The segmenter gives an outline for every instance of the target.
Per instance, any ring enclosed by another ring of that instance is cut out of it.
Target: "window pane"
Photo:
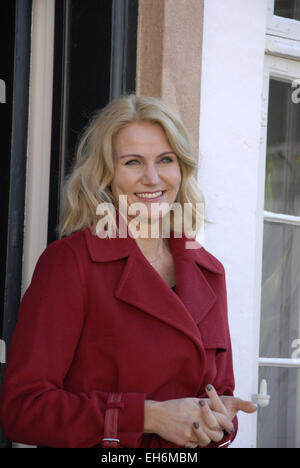
[[[259,376],[259,383],[262,379],[266,379],[268,386],[268,394],[271,396],[269,406],[262,408],[258,407],[258,430],[257,435],[258,441],[257,448],[300,448],[300,421],[298,416],[300,409],[300,369],[294,368],[260,367]]]
[[[274,9],[274,13],[275,15],[298,20],[300,19],[300,11],[299,0],[275,0]]]
[[[294,340],[300,338],[299,320],[300,312],[300,227],[279,223],[265,222],[264,227],[263,261],[262,282],[261,317],[260,342],[260,357],[285,358],[290,358],[293,351],[292,344]]]
[[[265,196],[265,209],[274,212],[300,216],[300,103],[293,102],[292,97],[292,93],[298,90],[291,86],[291,83],[283,82],[272,79],[270,81],[268,123],[267,148],[266,173]]]

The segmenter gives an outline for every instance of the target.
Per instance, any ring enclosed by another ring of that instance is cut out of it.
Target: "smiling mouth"
[[[145,199],[150,200],[161,198],[162,196],[166,191],[164,189],[163,191],[149,192],[143,192],[135,193],[136,196],[141,199]]]

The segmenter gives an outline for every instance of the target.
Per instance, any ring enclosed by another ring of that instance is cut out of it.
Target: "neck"
[[[143,222],[140,218],[137,223],[133,222],[133,224],[130,223],[134,220],[126,219],[128,220],[124,222],[127,224],[129,231],[132,231],[133,236],[135,239],[138,246],[144,255],[149,259],[154,259],[159,255],[165,252],[170,251],[168,240],[163,233],[162,224],[161,220],[158,220],[157,223],[152,223],[152,225],[147,221]],[[122,220],[119,218],[119,222]]]
[[[137,244],[143,253],[147,258],[153,259],[157,257],[159,255],[166,251],[169,251],[168,243],[167,239],[161,238],[137,238],[136,240]]]
[[[143,254],[148,258],[150,262],[159,258],[163,257],[164,254],[170,251],[168,240],[162,233],[161,224],[159,220],[155,227],[152,224],[152,230],[150,224],[143,225],[143,233],[140,237],[136,238],[136,241]]]

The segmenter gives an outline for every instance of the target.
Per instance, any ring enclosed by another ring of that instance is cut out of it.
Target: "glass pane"
[[[275,0],[274,5],[274,13],[275,15],[298,20],[300,19],[300,9],[299,0]]]
[[[265,222],[264,227],[263,261],[262,282],[261,317],[260,340],[260,357],[285,358],[290,358],[293,351],[292,344],[294,340],[300,338],[300,325],[299,321],[300,313],[300,227],[279,223]]]
[[[296,368],[261,367],[259,371],[259,383],[262,379],[266,379],[268,387],[268,394],[271,396],[269,406],[262,408],[258,407],[258,419],[257,444],[258,448],[300,448],[300,370]]]
[[[293,102],[292,98],[292,94],[295,90],[290,83],[270,79],[268,122],[267,149],[266,172],[265,197],[265,209],[274,212],[300,216],[300,103]]]

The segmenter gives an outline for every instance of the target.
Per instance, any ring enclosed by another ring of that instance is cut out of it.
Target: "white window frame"
[[[274,8],[275,0],[268,0],[267,26],[267,34],[270,35],[287,39],[292,40],[300,41],[300,21],[274,15]]]
[[[276,38],[276,44],[277,48],[274,47],[271,55],[266,47],[262,104],[262,125],[261,152],[265,162],[267,143],[267,120],[269,104],[269,87],[270,79],[274,78],[280,80],[291,83],[295,80],[299,80],[300,76],[300,42],[293,44],[293,55],[283,53],[283,49],[281,45],[286,45],[283,38]],[[300,359],[292,359],[293,348],[291,346],[291,358],[284,359],[280,358],[267,358],[260,355],[258,359],[258,367],[274,367],[295,368],[300,370]],[[288,224],[296,226],[300,226],[300,216],[293,216],[264,210],[263,221]],[[296,429],[298,435],[300,432],[300,422],[297,419]],[[268,33],[265,40],[267,45],[268,39],[273,41],[273,38],[268,38]],[[294,409],[298,415],[300,408]],[[262,233],[262,241],[263,239],[263,231]],[[300,21],[299,26],[300,29]],[[300,337],[300,329],[299,334]]]
[[[55,0],[33,0],[32,7],[32,21],[30,79],[29,106],[27,162],[26,189],[26,203],[24,229],[24,250],[22,281],[22,297],[30,282],[33,271],[38,258],[47,245],[50,163],[51,143],[52,111],[53,79],[54,33],[55,7]]]
[[[269,101],[269,81],[273,78],[287,82],[292,82],[295,80],[300,78],[300,57],[298,61],[292,60],[280,57],[272,56],[266,54],[265,59],[264,80],[262,102],[262,124],[261,153],[263,156],[265,162],[267,143],[267,121]],[[264,210],[263,221],[288,224],[296,226],[300,226],[300,217],[277,213]],[[281,367],[283,366],[292,367],[300,367],[300,360],[290,359],[280,359],[259,357],[259,366],[269,365]],[[299,58],[300,56],[300,43],[299,45]]]
[[[203,60],[200,117],[200,141],[199,145],[201,166],[198,176],[199,184],[205,195],[207,216],[215,225],[207,225],[205,233],[205,244],[225,265],[228,288],[228,306],[236,382],[236,395],[248,400],[260,390],[258,379],[261,295],[261,285],[265,186],[266,132],[268,105],[269,75],[265,78],[264,102],[262,103],[263,76],[270,71],[264,67],[268,0],[239,1],[231,0],[224,2],[211,0],[204,3],[204,17]],[[239,412],[239,432],[231,448],[255,447],[257,440],[257,414],[249,415]],[[245,161],[247,166],[248,183],[245,183]],[[238,174],[236,181],[232,185],[232,174]],[[274,35],[268,34],[269,39],[277,39]]]

